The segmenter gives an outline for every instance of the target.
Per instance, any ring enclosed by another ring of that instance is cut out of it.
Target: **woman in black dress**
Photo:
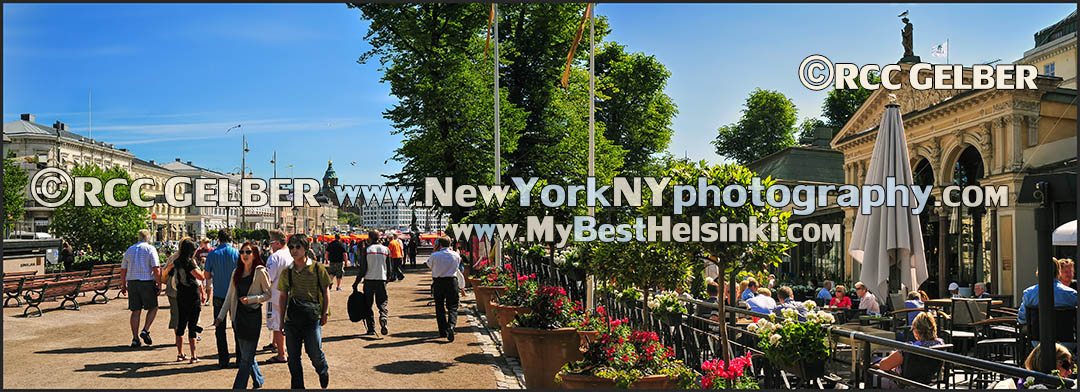
[[[233,274],[225,301],[214,323],[216,328],[231,312],[238,359],[238,372],[234,380],[233,389],[246,389],[248,377],[252,379],[254,388],[261,388],[264,380],[254,356],[256,351],[262,327],[262,304],[271,298],[269,276],[256,243],[248,242],[239,247],[240,262]]]
[[[187,238],[180,243],[178,255],[173,264],[169,279],[175,279],[176,298],[175,305],[178,309],[178,318],[175,331],[176,345],[178,350],[177,361],[189,360],[193,364],[199,362],[196,352],[196,339],[200,329],[197,325],[201,308],[200,287],[199,281],[207,279],[196,264],[194,257],[197,247],[193,239]],[[183,355],[183,337],[185,329],[187,329],[190,349],[190,359]]]

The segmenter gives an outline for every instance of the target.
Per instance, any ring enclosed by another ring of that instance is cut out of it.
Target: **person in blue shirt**
[[[781,316],[784,309],[794,309],[798,314],[798,321],[805,322],[806,320],[807,309],[802,303],[798,302],[793,299],[793,292],[791,288],[787,286],[783,286],[778,289],[779,304],[774,308],[773,312]]]
[[[750,310],[755,312],[767,314],[772,313],[778,306],[776,302],[772,297],[771,291],[766,288],[759,288],[757,291],[757,295],[746,301],[747,304]]]
[[[1055,307],[1076,307],[1078,302],[1077,297],[1077,291],[1061,283],[1061,281],[1054,279],[1054,291]],[[1039,284],[1034,284],[1023,291],[1022,301],[1018,311],[1018,320],[1020,324],[1026,324],[1026,307],[1033,307],[1039,305]],[[1064,260],[1055,259],[1052,264],[1054,269],[1053,272],[1055,277],[1059,276],[1060,267]]]
[[[747,279],[748,283],[747,289],[741,294],[740,299],[744,301],[747,301],[753,298],[758,291],[759,285],[755,278],[751,277]]]
[[[832,296],[831,291],[833,287],[833,282],[830,280],[824,280],[824,286],[818,293],[816,297],[823,300],[822,304],[827,305],[831,302]]]
[[[230,280],[238,263],[239,255],[238,250],[230,245],[233,239],[231,229],[223,229],[218,232],[218,246],[207,255],[204,268],[206,279],[210,284],[206,289],[208,294],[212,293],[213,299],[214,315],[220,314],[230,287]],[[215,330],[219,366],[224,369],[229,366],[230,357],[226,332],[225,323],[221,323]]]

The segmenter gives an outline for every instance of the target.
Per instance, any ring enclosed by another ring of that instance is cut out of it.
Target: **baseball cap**
[[[959,288],[959,287],[958,283],[954,282],[953,282],[948,286],[948,290],[958,290]]]

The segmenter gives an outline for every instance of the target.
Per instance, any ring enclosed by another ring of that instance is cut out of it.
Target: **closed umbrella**
[[[898,196],[896,205],[873,207],[867,216],[857,212],[849,252],[856,261],[862,264],[860,280],[876,293],[880,302],[887,296],[891,265],[899,269],[899,279],[911,290],[917,290],[920,284],[928,278],[919,216],[911,213],[915,206],[914,197],[907,207],[900,205]],[[865,180],[864,185],[885,185],[887,177],[894,177],[898,187],[907,187],[914,183],[909,158],[899,105],[891,103],[886,105]]]

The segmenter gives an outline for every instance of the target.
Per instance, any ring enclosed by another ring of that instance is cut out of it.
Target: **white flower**
[[[769,338],[770,344],[772,344],[774,345],[778,343],[781,338],[782,337],[778,334],[772,334]]]
[[[835,319],[833,315],[829,313],[825,313],[823,316],[824,321],[828,324],[832,324],[835,323]]]
[[[798,313],[795,309],[789,308],[784,308],[781,312],[782,316],[787,320],[794,319],[798,317]]]
[[[758,331],[758,327],[756,323],[748,325],[747,330],[752,333],[756,333]]]
[[[803,303],[803,304],[805,308],[809,311],[813,310],[816,306],[816,303],[812,300],[808,300]]]

